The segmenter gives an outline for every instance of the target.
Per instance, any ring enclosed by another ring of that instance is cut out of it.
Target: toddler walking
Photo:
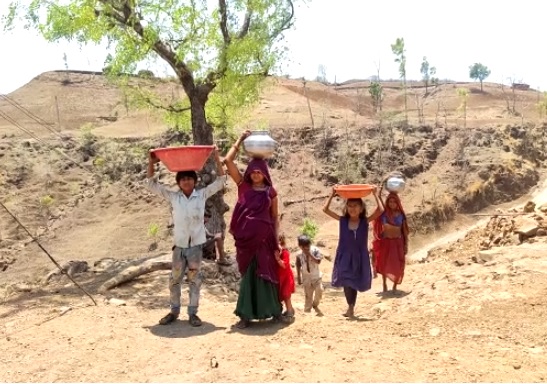
[[[275,255],[279,266],[278,270],[279,284],[279,299],[281,303],[285,305],[285,311],[282,315],[286,320],[293,321],[295,312],[292,304],[291,297],[295,291],[294,276],[290,263],[290,254],[286,246],[285,236],[282,234],[279,235],[279,244],[281,248],[281,252]]]
[[[298,245],[301,251],[297,256],[296,264],[298,284],[304,286],[305,300],[304,312],[311,312],[312,307],[319,316],[323,315],[319,307],[323,292],[322,272],[320,270],[319,265],[322,259],[322,256],[318,248],[312,245],[311,239],[305,235],[298,236]]]

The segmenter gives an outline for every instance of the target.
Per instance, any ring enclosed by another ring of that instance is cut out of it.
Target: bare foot
[[[314,311],[316,312],[317,316],[321,316],[325,315],[323,313],[318,306],[313,306]]]
[[[347,310],[343,315],[345,317],[351,318],[354,317],[354,308],[350,306]]]

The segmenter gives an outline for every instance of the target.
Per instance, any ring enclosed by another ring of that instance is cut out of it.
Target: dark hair
[[[279,234],[278,241],[280,245],[285,246],[286,244],[286,238],[284,234]]]
[[[299,235],[297,239],[299,247],[300,246],[307,246],[311,245],[311,239],[306,235]]]
[[[176,180],[177,184],[179,183],[182,178],[189,177],[193,179],[196,184],[197,180],[197,173],[194,171],[180,171],[176,173]]]
[[[347,204],[352,202],[360,204],[363,209],[359,216],[361,219],[367,218],[367,215],[366,206],[362,199],[358,198],[351,198],[347,200],[346,205],[344,208],[344,216],[347,218],[349,218],[349,214],[347,210]]]

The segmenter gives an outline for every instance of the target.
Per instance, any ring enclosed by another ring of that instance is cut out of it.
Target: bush
[[[138,77],[146,79],[150,79],[155,78],[155,76],[153,72],[149,70],[139,70],[137,75]]]
[[[301,233],[308,236],[311,240],[313,240],[317,234],[319,230],[319,228],[317,224],[312,220],[308,218],[305,218],[303,224],[300,229]]]

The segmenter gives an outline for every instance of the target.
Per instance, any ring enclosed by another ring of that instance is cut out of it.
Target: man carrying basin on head
[[[201,268],[203,245],[206,241],[206,231],[204,223],[205,206],[207,199],[223,189],[226,182],[226,178],[217,148],[215,151],[215,159],[219,175],[215,181],[204,188],[196,190],[197,175],[196,171],[180,171],[176,173],[176,180],[179,190],[173,191],[166,186],[154,180],[155,164],[160,160],[150,151],[147,175],[146,186],[152,192],[162,197],[171,204],[174,226],[173,230],[174,240],[172,259],[172,271],[169,279],[170,299],[171,311],[158,322],[163,325],[168,324],[177,319],[180,313],[181,301],[181,285],[184,273],[187,273],[189,285],[189,302],[188,307],[189,323],[193,326],[202,326],[202,321],[197,315],[199,303],[200,289],[202,281]]]

